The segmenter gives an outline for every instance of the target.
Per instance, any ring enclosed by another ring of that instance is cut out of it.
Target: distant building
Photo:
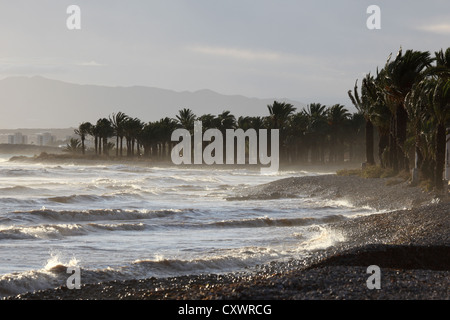
[[[37,145],[42,146],[48,146],[52,144],[56,141],[56,137],[52,135],[48,132],[44,132],[46,133],[38,134],[37,135]]]
[[[8,144],[28,144],[28,136],[24,135],[23,136],[21,132],[18,132],[12,135],[8,135]]]

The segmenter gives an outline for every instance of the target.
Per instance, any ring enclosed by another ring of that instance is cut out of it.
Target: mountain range
[[[272,104],[274,100],[293,104],[299,110],[306,106],[300,102],[279,98],[266,99],[258,98],[251,98],[240,95],[225,95],[206,89],[193,92],[178,92],[171,90],[152,87],[137,86],[121,87],[75,84],[46,78],[39,76],[33,77],[10,77],[0,80],[0,108],[2,116],[0,120],[0,129],[31,128],[60,128],[77,127],[81,122],[88,121],[94,123],[99,119],[121,111],[132,117],[136,117],[145,122],[158,120],[164,117],[174,118],[182,108],[190,108],[198,116],[209,113],[216,115],[227,109],[237,117],[241,116],[264,116],[268,115],[267,105]]]

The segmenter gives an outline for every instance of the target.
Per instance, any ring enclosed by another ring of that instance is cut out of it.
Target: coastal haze
[[[94,122],[101,117],[107,116],[112,113],[121,111],[145,121],[155,121],[168,116],[174,118],[182,107],[191,109],[197,114],[218,114],[228,109],[236,116],[259,116],[267,114],[267,106],[279,98],[267,99],[252,98],[236,95],[223,95],[206,89],[193,92],[176,92],[172,90],[139,86],[118,87],[73,84],[36,76],[34,77],[12,77],[0,80],[0,104],[6,115],[0,119],[0,129],[37,128],[66,128],[77,127],[81,123],[87,121]],[[283,101],[291,103],[302,109],[305,105],[285,98]]]
[[[92,121],[90,114],[99,115],[109,101],[112,106],[102,116],[119,110],[147,121],[158,120],[160,115],[174,116],[174,108],[191,107],[197,114],[222,112],[225,107],[239,115],[243,113],[265,115],[267,101],[274,99],[300,102],[293,105],[299,109],[306,104],[317,102],[327,105],[344,104],[350,112],[355,110],[348,98],[347,91],[353,88],[356,79],[362,79],[368,71],[375,75],[377,67],[382,67],[391,52],[395,54],[399,48],[436,51],[444,46],[450,33],[448,3],[444,1],[409,1],[407,5],[402,2],[380,1],[376,3],[381,9],[381,30],[369,30],[366,25],[368,19],[367,8],[374,3],[367,1],[285,1],[281,4],[273,0],[233,2],[187,1],[95,1],[76,1],[81,10],[81,30],[69,30],[65,24],[69,16],[65,11],[72,3],[68,1],[33,1],[22,0],[13,2],[3,1],[0,5],[0,36],[3,40],[0,61],[0,78],[4,80],[1,86],[13,86],[10,90],[28,90],[2,93],[0,108],[8,119],[22,119],[11,122],[1,119],[0,128],[60,128],[78,126],[79,121]],[[264,99],[260,102],[229,97],[225,100],[216,100],[212,92],[201,90],[210,90],[226,96],[239,96]],[[30,79],[5,79],[18,76],[23,77],[41,76],[66,83]],[[49,95],[40,94],[38,88],[54,91]],[[204,98],[189,101],[193,95]],[[38,101],[30,100],[29,95],[33,95]],[[80,117],[87,110],[86,118]],[[162,112],[168,106],[168,113]],[[13,93],[17,97],[11,101]],[[162,98],[167,94],[168,101]]]
[[[43,1],[20,0],[0,2],[0,299],[269,299],[449,299],[450,214],[448,179],[450,175],[450,47],[450,3],[441,0],[407,2],[260,0],[228,1],[123,1],[115,0]],[[242,159],[250,160],[250,150],[256,151],[261,162],[231,163],[235,156],[224,146],[241,150]],[[263,171],[263,154],[276,162],[277,171]],[[227,133],[241,129],[237,144],[230,143]],[[227,159],[226,164],[204,162],[220,155]],[[186,144],[170,139],[177,128]],[[182,165],[175,165],[174,156],[184,159]],[[382,270],[375,279],[368,270]],[[208,142],[202,133],[215,133]],[[245,141],[244,130],[255,138]]]

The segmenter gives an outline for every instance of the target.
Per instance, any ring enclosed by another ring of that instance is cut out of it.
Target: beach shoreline
[[[237,299],[314,300],[341,299],[356,300],[367,299],[450,299],[450,203],[447,196],[438,197],[434,194],[425,192],[418,187],[411,187],[404,182],[393,185],[386,185],[387,179],[368,179],[352,176],[339,176],[331,174],[290,178],[279,180],[247,190],[242,190],[238,196],[240,200],[251,199],[286,198],[298,196],[317,197],[345,201],[357,206],[367,206],[377,209],[378,213],[328,224],[325,228],[331,232],[338,232],[346,239],[325,249],[315,251],[305,259],[270,263],[242,273],[191,275],[159,279],[155,278],[108,282],[82,285],[80,290],[70,290],[64,286],[58,288],[22,294],[4,299],[83,300],[117,300],[128,299],[172,300],[185,299],[198,300]],[[382,271],[382,290],[368,290],[366,283],[368,276],[366,270],[369,265],[379,265]]]
[[[164,168],[164,167],[190,169],[242,169],[259,171],[262,165],[238,164],[213,164],[209,165],[205,164],[184,164],[176,165],[169,159],[163,160],[144,157],[120,157],[90,154],[82,155],[77,155],[65,153],[54,153],[40,152],[42,153],[31,155],[17,155],[9,156],[8,162],[23,163],[28,163],[54,165],[82,165],[87,166],[110,165],[123,165],[142,166],[147,167],[151,166]],[[339,163],[318,163],[314,164],[310,163],[303,163],[295,165],[290,164],[280,163],[279,171],[298,171],[324,173],[333,174],[338,170],[347,169],[356,169],[361,167],[361,163],[357,162],[343,162]]]

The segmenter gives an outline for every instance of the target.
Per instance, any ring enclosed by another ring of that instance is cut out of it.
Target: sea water
[[[301,257],[310,250],[329,246],[344,239],[326,228],[327,223],[338,221],[355,215],[368,213],[369,208],[356,208],[344,202],[300,196],[286,199],[242,200],[235,198],[249,188],[287,177],[319,174],[303,171],[263,174],[257,169],[215,169],[192,167],[153,167],[136,164],[68,165],[11,162],[5,157],[0,160],[0,297],[65,285],[70,274],[65,274],[65,267],[75,266],[81,269],[81,284],[113,280],[137,279],[207,273],[221,273],[248,270],[256,265],[276,261],[284,261]]]

